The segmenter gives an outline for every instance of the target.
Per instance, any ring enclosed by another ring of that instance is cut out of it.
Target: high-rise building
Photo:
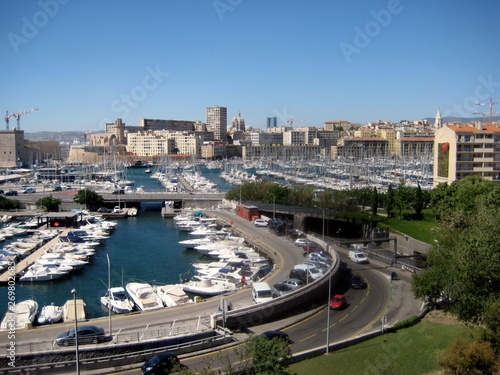
[[[277,125],[277,117],[268,117],[267,120],[267,128],[276,127]]]
[[[219,106],[212,106],[206,108],[207,124],[207,130],[214,132],[214,139],[217,140],[227,141],[227,108]]]

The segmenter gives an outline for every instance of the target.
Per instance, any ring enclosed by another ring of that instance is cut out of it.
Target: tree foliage
[[[378,192],[376,187],[373,187],[372,198],[371,205],[371,209],[372,215],[376,216],[377,215],[379,199]]]
[[[84,205],[89,209],[94,209],[102,206],[104,201],[101,195],[97,194],[96,192],[90,189],[86,189],[79,190],[75,195],[73,199],[76,203]]]
[[[3,210],[16,209],[20,207],[20,202],[17,200],[9,199],[1,195],[0,196],[0,209]]]
[[[446,307],[462,321],[477,323],[482,323],[490,306],[500,300],[500,220],[500,186],[476,177],[456,181],[447,189],[439,187],[439,193],[443,200],[448,201],[446,205],[436,202],[440,218],[437,230],[438,242],[427,254],[427,261],[430,268],[423,270],[421,274],[414,276],[412,287],[416,296],[422,298],[428,298],[431,302],[442,296],[448,303]]]
[[[53,198],[51,194],[49,196],[41,198],[37,200],[36,205],[37,207],[42,208],[49,212],[57,212],[59,211],[59,207],[62,202],[62,200],[58,198]]]
[[[498,365],[495,353],[490,343],[480,340],[469,341],[463,338],[459,338],[452,343],[449,348],[440,353],[438,357],[438,363],[443,370],[443,374],[458,375],[491,375],[495,374]]]

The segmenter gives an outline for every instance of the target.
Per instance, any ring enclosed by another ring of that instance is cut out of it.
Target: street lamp
[[[275,220],[275,203],[276,199],[275,194],[271,193],[270,193],[273,197],[273,220]]]
[[[327,355],[329,353],[330,333],[330,308],[331,288],[332,269],[330,267],[330,275],[328,283],[329,283],[328,288],[327,310],[327,324],[326,331],[327,329],[326,344],[326,349],[325,351]]]
[[[78,375],[80,374],[79,363],[79,356],[78,335],[78,321],[76,297],[76,290],[74,287],[71,291],[72,295],[73,293],[74,303],[74,307],[75,327],[75,341],[76,361],[76,374]]]

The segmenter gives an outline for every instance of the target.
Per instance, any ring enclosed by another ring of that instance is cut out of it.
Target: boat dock
[[[60,236],[66,236],[71,229],[64,229],[61,233],[32,253],[27,257],[16,263],[15,270],[15,277],[16,279],[30,266],[45,253],[45,251],[49,249],[53,246],[59,242]],[[8,269],[0,275],[0,285],[7,284],[9,280],[12,276]]]

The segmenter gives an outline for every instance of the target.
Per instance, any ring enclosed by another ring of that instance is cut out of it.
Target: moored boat
[[[42,325],[47,324],[51,324],[59,322],[62,318],[63,312],[63,307],[61,306],[56,306],[53,302],[51,305],[45,306],[43,307],[37,317],[37,324]]]
[[[0,331],[6,331],[30,328],[29,327],[33,324],[35,318],[38,311],[38,303],[33,300],[26,300],[15,304],[9,309],[5,316],[0,325]]]
[[[105,295],[101,297],[101,303],[107,308],[111,310],[116,313],[127,313],[133,311],[134,307],[134,302],[130,299],[126,293],[125,289],[122,287],[112,287],[107,291]]]
[[[163,302],[156,293],[151,285],[147,283],[141,283],[131,282],[126,285],[126,290],[129,295],[139,310],[144,311],[156,309],[163,307]]]

